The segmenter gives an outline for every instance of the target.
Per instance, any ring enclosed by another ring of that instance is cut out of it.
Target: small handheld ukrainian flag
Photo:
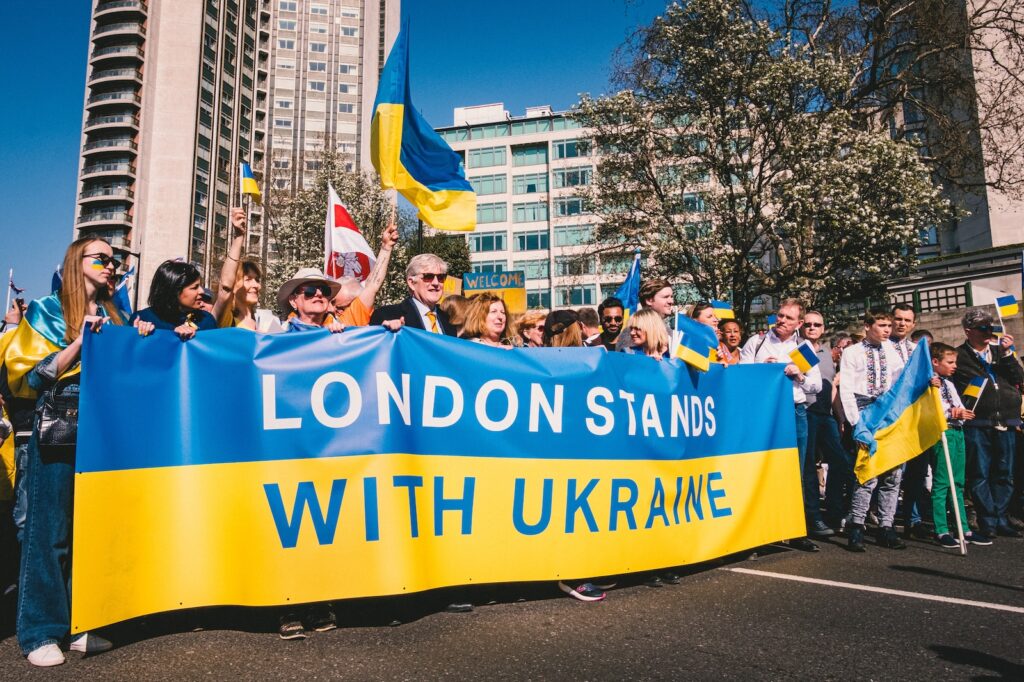
[[[240,162],[240,191],[243,197],[248,194],[257,204],[261,204],[261,192],[251,169],[248,163]]]
[[[973,378],[963,390],[963,398],[972,398],[976,401],[980,399],[980,396],[986,386],[988,379],[985,377],[979,376]]]
[[[639,306],[639,293],[641,277],[640,270],[641,253],[638,248],[624,283],[618,288],[614,294],[614,298],[618,298],[623,303],[624,311],[623,328],[631,315],[635,314]]]
[[[673,355],[701,371],[707,371],[716,353],[719,342],[713,329],[682,314],[676,312],[675,321],[676,335],[680,338]]]
[[[893,469],[935,445],[948,427],[938,390],[930,385],[933,373],[927,341],[923,340],[918,344],[907,365],[893,386],[860,414],[860,418],[854,429],[854,439],[861,444],[855,466],[855,472],[859,481],[863,483]]]
[[[995,299],[995,304],[1000,318],[1010,317],[1018,314],[1019,310],[1019,306],[1015,296],[1011,294],[1011,295],[1002,296]]]
[[[805,341],[792,351],[790,352],[789,356],[793,363],[797,366],[801,373],[806,373],[811,369],[819,364],[820,360],[809,342]]]
[[[730,303],[726,301],[711,300],[710,303],[714,313],[719,320],[730,320],[735,319],[735,315]]]
[[[383,189],[396,189],[417,208],[419,218],[436,229],[455,231],[473,231],[476,225],[476,196],[464,173],[461,159],[433,129],[412,104],[409,80],[408,25],[400,30],[381,73],[371,124],[371,160],[380,177]]]

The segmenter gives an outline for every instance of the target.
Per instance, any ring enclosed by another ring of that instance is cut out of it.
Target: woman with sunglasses
[[[32,665],[47,667],[66,662],[61,647],[70,634],[70,592],[72,521],[75,456],[75,444],[40,445],[40,419],[35,419],[24,468],[27,515],[24,528],[18,593],[17,632],[20,647]],[[119,265],[108,242],[90,237],[77,240],[68,247],[63,263],[62,289],[42,299],[32,301],[0,359],[6,367],[8,386],[16,398],[32,400],[49,391],[57,392],[64,400],[77,400],[82,345],[85,326],[97,332],[104,323],[122,324],[121,315],[111,300],[108,283]],[[82,634],[71,640],[69,649],[88,653],[108,650],[112,644],[96,635]]]
[[[293,332],[313,330],[323,328],[335,333],[343,331],[344,325],[334,318],[330,311],[330,304],[341,288],[339,283],[326,277],[320,270],[313,268],[301,268],[295,276],[280,286],[277,297],[279,309],[289,311],[285,326],[285,332]]]
[[[132,316],[131,322],[147,323],[139,325],[140,331],[156,329],[173,331],[183,340],[191,339],[199,331],[216,329],[218,325],[213,315],[201,309],[203,291],[201,273],[195,265],[179,260],[169,260],[162,263],[154,274],[148,297],[149,307],[139,311]]]
[[[547,313],[532,311],[524,314],[512,325],[513,331],[511,338],[513,344],[517,347],[531,348],[542,347]]]

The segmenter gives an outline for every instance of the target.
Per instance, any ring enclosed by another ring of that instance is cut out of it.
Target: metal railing
[[[125,187],[101,187],[90,190],[87,190],[80,193],[79,198],[82,199],[100,197],[120,198],[133,199],[134,195],[133,191]]]
[[[122,68],[120,69],[110,69],[95,71],[92,72],[89,79],[92,82],[105,78],[122,77],[137,78],[141,78],[141,73],[138,69],[132,68]]]
[[[119,9],[139,9],[145,12],[148,8],[145,2],[141,0],[108,0],[98,4],[95,10],[95,14],[99,14],[108,10]]]
[[[130,163],[101,163],[88,165],[84,167],[82,172],[83,176],[104,172],[111,172],[134,173],[134,169]]]
[[[80,216],[77,222],[79,224],[102,221],[105,222],[127,222],[131,219],[126,211],[97,211],[99,212],[84,213]]]
[[[127,114],[116,114],[112,115],[96,116],[86,119],[85,124],[85,128],[89,128],[102,125],[111,124],[131,124],[137,126],[139,122],[138,116]]]
[[[116,138],[114,139],[102,139],[93,141],[86,144],[83,148],[86,151],[100,148],[115,147],[128,147],[133,150],[137,150],[137,144],[130,139]]]
[[[144,56],[144,52],[143,48],[136,46],[117,45],[108,47],[97,49],[92,52],[91,58],[94,59],[98,57],[111,56],[136,56],[140,58]]]
[[[111,24],[101,24],[96,27],[94,31],[94,35],[99,35],[119,31],[127,31],[141,33],[145,34],[145,29],[144,25],[138,22],[120,22]]]

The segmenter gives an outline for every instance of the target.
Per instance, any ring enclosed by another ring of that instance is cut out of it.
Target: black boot
[[[907,545],[902,541],[897,533],[892,526],[884,526],[878,528],[877,535],[877,544],[882,547],[890,549],[899,550],[906,549]]]
[[[866,549],[863,543],[863,538],[865,527],[863,524],[848,523],[846,527],[848,538],[848,550],[855,552],[865,552]]]

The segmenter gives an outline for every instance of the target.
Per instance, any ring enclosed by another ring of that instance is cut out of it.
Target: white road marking
[[[734,567],[724,567],[720,570],[793,581],[871,592],[953,604],[963,605],[1024,614],[1024,607],[1019,607],[987,602],[978,601],[900,590],[843,582],[758,570]]]

